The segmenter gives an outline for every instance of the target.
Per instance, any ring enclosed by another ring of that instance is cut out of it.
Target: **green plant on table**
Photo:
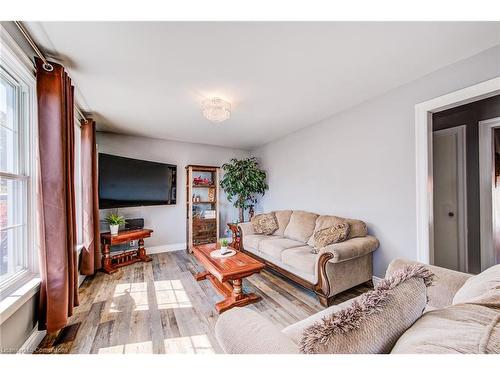
[[[220,240],[220,243],[221,247],[228,247],[229,245],[229,241],[227,239],[224,239]]]
[[[107,223],[110,225],[123,225],[125,224],[125,220],[124,217],[119,215],[115,213],[110,213],[106,218]]]

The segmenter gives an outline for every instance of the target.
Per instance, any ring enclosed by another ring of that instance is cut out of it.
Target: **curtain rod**
[[[32,38],[28,32],[24,27],[20,21],[13,21],[18,28],[23,36],[33,49],[38,57],[43,61],[43,69],[49,72],[53,71],[53,67],[48,61]],[[84,115],[80,109],[75,105],[76,111],[82,120],[86,123],[88,122],[87,118]]]

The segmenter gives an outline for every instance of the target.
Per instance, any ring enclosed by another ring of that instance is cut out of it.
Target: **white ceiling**
[[[63,61],[78,89],[84,109],[93,113],[100,130],[168,139],[250,149],[300,129],[447,65],[475,54],[500,43],[500,23],[454,22],[421,23],[343,22],[114,22],[27,22],[28,29],[45,51]],[[200,105],[203,98],[219,96],[232,103],[232,117],[221,124],[212,124],[202,117]]]

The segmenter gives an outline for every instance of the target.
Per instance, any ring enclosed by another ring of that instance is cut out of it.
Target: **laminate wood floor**
[[[213,332],[218,315],[213,305],[222,299],[208,280],[197,282],[192,275],[203,270],[195,258],[184,251],[177,251],[152,255],[152,262],[135,264],[122,268],[112,276],[100,272],[92,277],[87,277],[80,288],[80,304],[70,319],[69,324],[81,323],[74,341],[53,345],[56,337],[47,335],[37,349],[37,353],[159,353],[196,353],[205,354],[222,352]],[[253,292],[261,296],[262,300],[247,307],[259,312],[281,328],[305,318],[323,309],[313,293],[269,271],[264,271],[243,280],[244,292]],[[363,285],[340,294],[334,303],[340,303],[370,289]]]

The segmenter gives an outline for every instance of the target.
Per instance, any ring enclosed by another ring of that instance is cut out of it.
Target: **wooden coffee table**
[[[223,301],[216,303],[215,308],[220,313],[237,306],[244,306],[258,301],[262,298],[253,293],[245,294],[242,291],[242,278],[247,277],[262,270],[265,266],[264,264],[239,251],[231,257],[218,259],[210,257],[210,253],[218,248],[218,244],[207,244],[193,247],[193,255],[199,260],[206,270],[194,276],[197,281],[208,279],[212,282],[217,291],[225,297]]]

